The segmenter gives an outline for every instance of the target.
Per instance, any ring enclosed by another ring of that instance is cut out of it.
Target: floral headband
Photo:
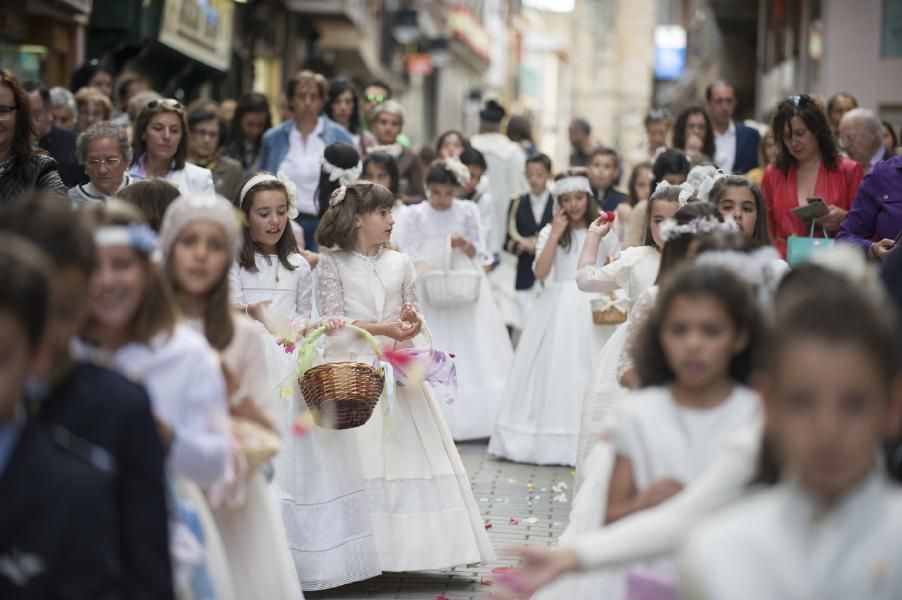
[[[677,185],[673,185],[663,180],[656,185],[653,195],[655,195],[661,192],[665,192],[672,188],[677,188],[680,190],[678,200],[679,208],[685,206],[692,197],[696,190],[692,186],[685,183]]]
[[[662,238],[666,241],[671,241],[685,235],[701,235],[710,234],[718,232],[734,232],[739,230],[738,226],[733,220],[723,221],[723,222],[712,216],[697,217],[684,225],[678,225],[674,219],[667,219],[661,222],[659,227]]]
[[[336,206],[343,202],[346,196],[347,190],[347,186],[343,185],[333,191],[330,196],[329,201],[329,207],[331,208]]]
[[[468,168],[457,157],[445,157],[442,161],[444,167],[453,174],[459,186],[465,186],[470,180],[470,173]]]
[[[346,186],[359,179],[363,170],[362,163],[358,160],[357,164],[350,168],[343,169],[329,162],[327,158],[323,155],[321,158],[321,163],[322,169],[329,175],[329,181],[337,182],[342,186]]]
[[[760,301],[766,305],[774,293],[787,269],[776,250],[771,245],[757,249],[750,253],[727,250],[710,251],[700,254],[695,261],[695,265],[706,265],[723,267],[732,271],[749,284],[753,285],[758,292]]]
[[[156,247],[157,235],[147,224],[130,224],[128,225],[105,226],[97,229],[94,234],[94,240],[97,247],[119,246],[123,245],[131,247],[146,255],[152,254]]]
[[[552,196],[556,199],[564,194],[576,192],[582,192],[592,195],[592,190],[591,185],[587,177],[580,175],[576,176],[569,176],[555,181],[552,186],[551,191]]]
[[[295,219],[299,214],[296,202],[296,185],[284,172],[280,171],[275,175],[268,173],[261,173],[254,176],[244,184],[240,193],[239,207],[243,208],[246,195],[254,187],[262,183],[271,181],[281,183],[286,189],[289,201],[289,208],[288,215],[290,219]]]

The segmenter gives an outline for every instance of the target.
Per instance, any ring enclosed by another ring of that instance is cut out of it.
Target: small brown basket
[[[627,319],[627,312],[621,307],[621,303],[614,292],[601,298],[593,299],[591,303],[593,324],[598,325],[614,325],[624,323]]]
[[[315,424],[324,428],[341,430],[360,427],[368,421],[383,392],[385,381],[384,369],[357,362],[330,362],[313,367],[303,373],[299,380],[299,385],[305,401],[312,414]],[[312,347],[312,341],[321,336],[326,329],[322,328],[311,333],[308,347]],[[366,331],[359,330],[370,343],[378,345]],[[356,331],[356,327],[348,326]]]

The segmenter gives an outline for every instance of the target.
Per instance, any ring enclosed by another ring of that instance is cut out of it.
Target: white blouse
[[[296,268],[287,269],[276,256],[265,256],[260,253],[255,253],[255,270],[247,269],[236,262],[232,267],[229,274],[229,280],[231,301],[235,304],[249,304],[272,299],[269,311],[283,319],[310,319],[312,307],[313,278],[309,263],[299,254],[293,253],[288,256],[288,262]]]
[[[681,598],[703,600],[726,598],[738,600],[778,599],[783,600],[844,600],[849,599],[888,600],[902,598],[902,554],[899,550],[902,527],[902,490],[883,474],[883,462],[878,460],[878,465],[867,479],[830,508],[795,482],[786,482],[760,492],[712,517],[694,531],[681,556]]]

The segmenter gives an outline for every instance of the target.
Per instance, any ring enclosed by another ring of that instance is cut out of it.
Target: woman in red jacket
[[[767,167],[761,183],[767,206],[769,229],[776,248],[785,258],[787,246],[786,238],[791,235],[809,236],[810,224],[802,221],[791,212],[794,208],[807,205],[810,197],[822,198],[830,208],[828,214],[816,220],[816,235],[821,236],[823,228],[832,233],[837,230],[847,214],[863,176],[862,167],[857,163],[840,155],[824,113],[814,99],[806,95],[790,97],[780,102],[773,120],[772,130],[778,142],[779,153],[776,163]]]

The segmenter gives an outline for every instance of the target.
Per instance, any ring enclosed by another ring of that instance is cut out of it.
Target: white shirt
[[[715,152],[714,161],[717,166],[727,174],[732,173],[734,165],[736,153],[736,129],[735,124],[731,119],[728,129],[722,134],[718,133],[715,128],[714,134],[715,140]]]
[[[183,169],[170,169],[164,179],[176,187],[184,194],[212,194],[216,192],[213,182],[213,173],[208,169],[186,162]],[[142,156],[128,171],[129,176],[136,180],[153,179],[144,167],[145,156]]]
[[[902,490],[885,478],[882,461],[866,480],[830,508],[795,482],[787,482],[758,493],[709,519],[692,533],[681,557],[682,598],[700,600],[727,598],[734,600],[770,599],[803,600],[814,598],[829,600],[849,599],[888,600],[902,598],[902,555],[899,551],[899,533],[902,529]]]
[[[545,211],[545,207],[550,196],[550,192],[546,191],[541,195],[537,196],[531,192],[529,194],[530,204],[535,221],[537,225],[540,224]]]
[[[105,202],[110,196],[97,189],[90,180],[86,183],[77,185],[69,189],[68,194],[69,199],[77,206],[85,202]],[[121,184],[112,195],[114,195],[132,182],[132,178],[124,172]]]
[[[325,144],[321,137],[324,126],[324,118],[320,117],[314,130],[304,139],[296,127],[291,128],[289,136],[289,150],[279,168],[295,183],[297,190],[296,198],[298,211],[302,214],[315,215],[318,211],[317,201],[315,197],[319,182],[321,170],[320,160],[325,148]]]
[[[871,158],[865,171],[865,175],[871,172],[877,163],[881,162],[885,153],[884,146],[880,145],[874,155]]]

